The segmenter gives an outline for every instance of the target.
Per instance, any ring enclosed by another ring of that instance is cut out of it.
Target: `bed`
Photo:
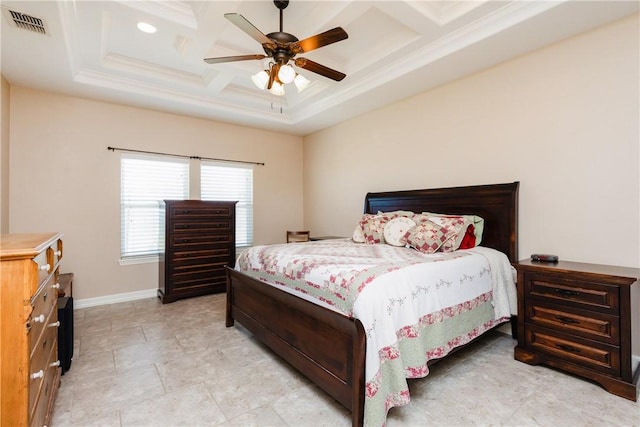
[[[226,326],[231,328],[236,320],[253,333],[255,337],[296,368],[350,411],[353,426],[359,426],[365,423],[365,395],[368,399],[371,394],[365,379],[367,363],[367,331],[359,319],[318,304],[275,286],[267,285],[257,276],[231,268],[227,268],[227,299]],[[371,214],[390,211],[437,212],[452,214],[475,214],[485,219],[481,246],[494,249],[505,254],[510,262],[517,261],[517,227],[518,181],[513,183],[419,190],[367,193],[363,212]],[[383,424],[388,408],[406,403],[385,401]],[[380,424],[377,417],[375,424]]]

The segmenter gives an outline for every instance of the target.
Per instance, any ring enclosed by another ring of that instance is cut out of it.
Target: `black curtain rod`
[[[135,153],[150,154],[183,158],[193,159],[200,160],[206,160],[245,164],[251,164],[255,165],[264,166],[266,163],[259,162],[255,162],[245,161],[226,159],[212,158],[196,156],[191,156],[174,154],[158,152],[139,150],[114,147],[108,146],[107,149],[111,151],[119,151]]]

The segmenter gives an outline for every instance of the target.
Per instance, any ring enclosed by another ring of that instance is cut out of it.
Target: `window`
[[[252,166],[232,165],[223,165],[218,163],[202,162],[201,167],[201,200],[238,201],[236,208],[236,246],[251,246],[253,242],[253,170]]]
[[[169,160],[143,156],[123,155],[121,159],[121,258],[145,257],[157,254],[164,250],[164,231],[161,227],[161,219],[164,214],[164,208],[160,202],[165,199],[173,199],[178,200],[187,199],[189,194],[189,165],[188,160],[173,159]]]

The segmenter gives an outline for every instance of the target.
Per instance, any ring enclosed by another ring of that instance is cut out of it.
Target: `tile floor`
[[[62,378],[51,426],[350,426],[349,415],[342,407],[260,344],[242,327],[225,328],[224,324],[225,294],[218,294],[162,305],[156,298],[76,310],[74,359],[70,369]],[[410,405],[390,410],[387,426],[465,426],[469,425],[522,426],[640,426],[640,404],[607,393],[597,385],[541,366],[528,366],[513,359],[514,342],[509,335],[493,331],[482,340],[432,366],[430,375],[426,379],[410,381],[412,399]]]

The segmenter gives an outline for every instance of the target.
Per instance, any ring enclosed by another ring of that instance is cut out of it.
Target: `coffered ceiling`
[[[295,134],[304,135],[563,39],[638,12],[639,1],[453,1],[386,1],[352,0],[318,1],[292,0],[284,11],[284,31],[302,39],[339,26],[349,34],[348,39],[299,55],[346,74],[347,78],[338,82],[299,68],[297,72],[311,80],[310,87],[299,93],[293,85],[286,85],[286,94],[280,98],[252,84],[251,75],[267,67],[264,60],[250,60],[211,65],[205,63],[202,58],[265,53],[260,44],[224,17],[225,13],[240,13],[264,34],[279,31],[279,11],[272,1],[106,1],[70,0],[66,1],[2,1],[1,71],[11,84]],[[153,24],[158,30],[153,34],[142,33],[135,26],[141,21]],[[16,24],[10,11],[33,20],[28,24]]]

